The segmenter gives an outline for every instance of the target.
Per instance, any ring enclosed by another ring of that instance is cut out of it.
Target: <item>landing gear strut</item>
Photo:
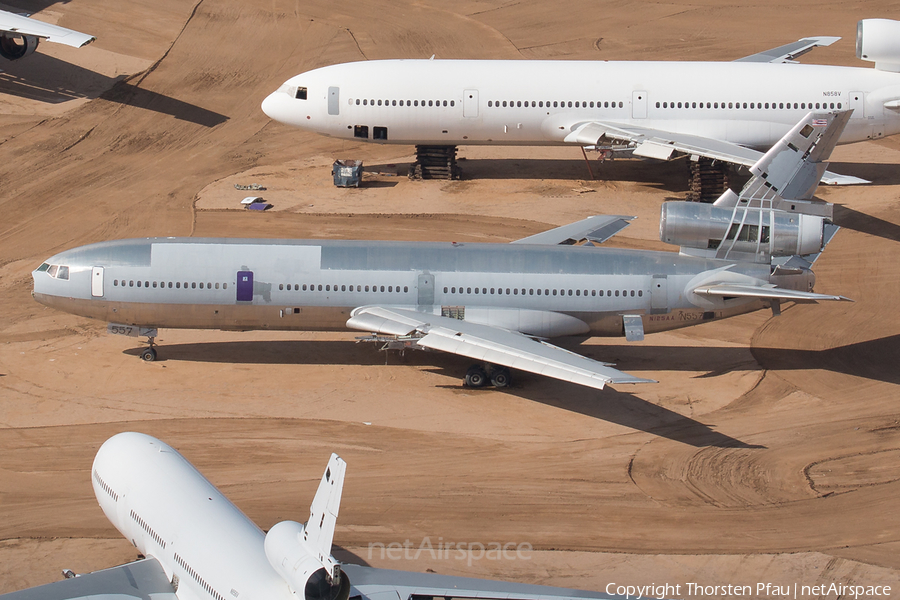
[[[146,362],[154,362],[157,358],[157,351],[155,347],[155,336],[148,336],[148,347],[143,350],[140,354],[141,359]]]
[[[509,369],[503,366],[488,365],[490,376],[488,376],[488,372],[482,365],[471,365],[466,374],[464,380],[464,387],[479,388],[484,387],[489,383],[497,388],[504,388],[509,386],[511,382],[511,377]]]

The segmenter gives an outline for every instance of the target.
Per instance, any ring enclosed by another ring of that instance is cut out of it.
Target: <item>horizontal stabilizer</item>
[[[738,59],[735,62],[782,63],[792,61],[816,47],[829,46],[841,39],[840,37],[826,36],[820,36],[805,38],[791,43],[758,53]]]
[[[629,225],[635,217],[631,216],[596,215],[579,221],[511,242],[513,244],[552,245],[571,245],[583,240],[598,243],[604,242]]]
[[[392,307],[369,306],[355,309],[347,323],[348,327],[381,333],[403,331],[402,335],[414,332],[422,336],[416,340],[420,347],[443,351],[491,363],[542,375],[602,390],[606,384],[656,383],[652,380],[636,377],[613,368],[608,365],[514,331],[439,315]],[[418,326],[411,330],[409,322],[418,322]],[[372,324],[379,324],[379,329],[371,328]]]
[[[694,293],[705,296],[754,298],[778,300],[809,301],[853,301],[848,298],[838,295],[831,295],[785,289],[772,286],[758,286],[727,284],[719,284],[708,286],[703,286],[693,289]]]

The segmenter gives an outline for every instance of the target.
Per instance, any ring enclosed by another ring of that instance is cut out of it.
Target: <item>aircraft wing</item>
[[[415,341],[419,346],[465,356],[474,359],[542,375],[602,390],[606,384],[629,383],[654,383],[655,381],[636,377],[615,369],[608,365],[514,331],[442,316],[405,309],[379,306],[366,306],[354,310],[346,326],[355,329],[393,335],[416,336]]]
[[[831,300],[836,301],[853,301],[848,298],[838,295],[831,295],[785,289],[772,286],[760,286],[729,284],[704,285],[694,289],[694,293],[705,296],[732,297],[743,297],[778,300],[807,301]]]
[[[662,160],[669,160],[677,153],[700,156],[748,167],[755,165],[765,154],[758,151],[725,141],[705,137],[638,126],[603,122],[588,122],[575,127],[571,133],[565,137],[564,141],[581,145],[599,145],[606,141],[614,141],[634,144],[633,155]],[[858,177],[840,175],[825,170],[821,182],[832,185],[847,185],[871,183]]]
[[[418,573],[375,568],[346,564],[341,567],[357,591],[372,600],[395,600],[406,599],[421,600],[433,598],[442,598],[491,600],[620,600],[625,597],[597,592],[500,581],[479,579],[428,573]],[[435,556],[439,550],[430,546],[421,551],[424,556]],[[507,543],[509,555],[515,557],[519,548]],[[454,553],[469,550],[465,544],[453,548]]]
[[[829,46],[842,38],[838,37],[825,36],[804,38],[795,42],[758,53],[735,60],[734,62],[748,62],[777,63],[790,62],[816,47],[825,46]]]
[[[78,48],[86,45],[96,40],[93,36],[43,22],[24,16],[5,11],[0,11],[0,31],[43,38],[51,42],[63,44]]]
[[[103,598],[105,600],[144,600],[148,598],[155,600],[178,600],[174,590],[159,562],[154,557],[142,560],[32,588],[0,595],[1,600],[66,600]]]
[[[628,216],[597,215],[547,231],[511,242],[513,244],[564,245],[572,245],[582,240],[586,240],[597,243],[602,243],[629,225],[635,217]]]

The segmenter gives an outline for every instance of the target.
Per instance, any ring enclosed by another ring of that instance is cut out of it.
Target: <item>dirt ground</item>
[[[401,176],[413,153],[411,147],[362,145],[306,134],[272,122],[258,108],[263,98],[294,73],[349,60],[408,57],[729,60],[811,35],[843,35],[842,41],[807,55],[802,61],[865,66],[854,58],[855,25],[859,18],[896,16],[895,3],[588,2],[412,1],[160,0],[72,0],[61,5],[42,0],[38,18],[96,35],[98,41],[81,51],[45,43],[27,60],[3,64],[0,76],[0,527],[0,593],[57,580],[63,567],[82,573],[132,560],[136,552],[102,516],[91,491],[89,469],[96,448],[116,431],[135,430],[158,436],[177,448],[264,529],[285,518],[302,520],[330,451],[339,452],[350,466],[335,541],[350,559],[391,568],[489,577],[604,591],[608,584],[797,585],[844,583],[900,587],[900,323],[893,303],[900,294],[900,139],[838,147],[831,169],[874,181],[866,187],[820,189],[843,228],[816,266],[817,291],[847,295],[856,302],[793,306],[777,318],[762,312],[629,343],[619,339],[572,340],[566,346],[660,383],[596,391],[523,373],[508,391],[462,389],[459,382],[469,361],[444,354],[385,355],[347,333],[161,331],[161,361],[142,363],[135,340],[105,335],[105,325],[46,309],[31,300],[31,270],[57,251],[105,239],[165,235],[508,241],[597,213],[637,215],[638,219],[610,243],[658,250],[658,205],[686,192],[685,164],[624,161],[592,165],[598,180],[590,180],[580,150],[461,147],[463,182],[413,182]],[[336,189],[329,168],[335,158],[362,158],[368,171],[363,189]],[[275,209],[261,215],[242,212],[234,185],[256,182]],[[514,557],[478,556],[477,545],[510,544],[526,549]],[[428,551],[444,543],[463,544],[473,552],[449,558]],[[393,542],[410,546],[395,560],[379,549]]]

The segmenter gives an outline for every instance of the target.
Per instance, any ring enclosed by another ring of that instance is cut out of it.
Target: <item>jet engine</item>
[[[863,60],[875,62],[875,69],[894,72],[900,72],[900,21],[885,19],[865,19],[858,22],[857,32],[856,53],[857,57]]]
[[[293,521],[283,521],[273,526],[266,535],[264,545],[266,555],[271,565],[301,600],[348,600],[350,592],[349,578],[341,572],[340,567],[331,557],[318,557],[311,554],[305,542],[306,536],[303,525]],[[325,567],[327,563],[331,568],[331,572]]]
[[[693,202],[666,202],[662,204],[660,224],[660,241],[695,250],[686,253],[711,256],[747,259],[751,254],[757,262],[769,262],[771,257],[813,254],[821,250],[824,237],[824,217],[788,212],[769,208],[725,207]]]
[[[0,55],[9,60],[17,60],[34,53],[39,43],[39,38],[35,36],[10,34],[0,35]]]

